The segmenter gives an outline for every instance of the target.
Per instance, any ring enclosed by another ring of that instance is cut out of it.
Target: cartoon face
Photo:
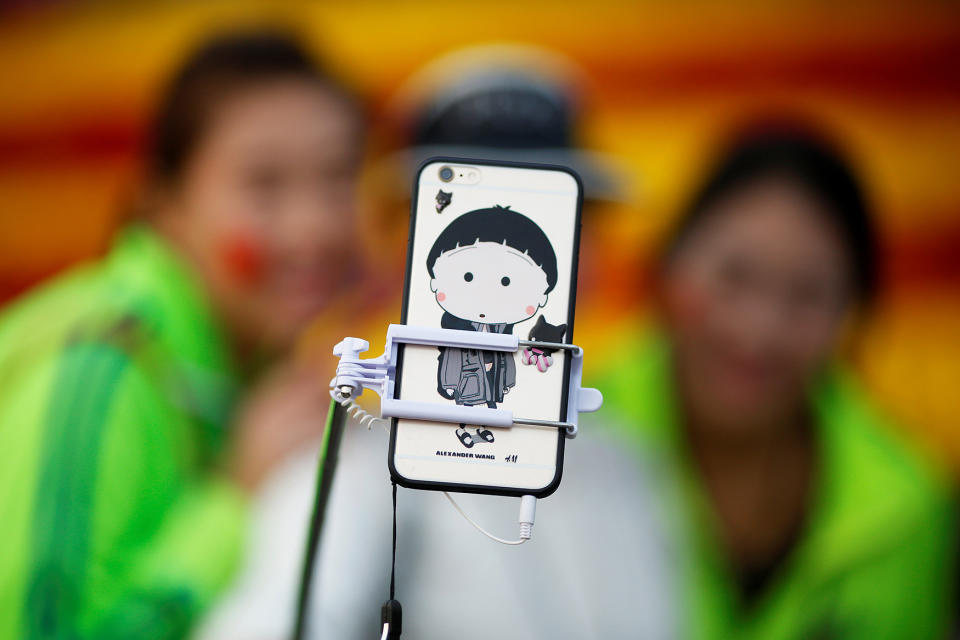
[[[478,241],[471,245],[457,247],[443,253],[436,259],[431,287],[438,303],[444,310],[461,319],[488,324],[517,323],[532,317],[547,301],[548,280],[545,271],[527,254],[501,243]]]

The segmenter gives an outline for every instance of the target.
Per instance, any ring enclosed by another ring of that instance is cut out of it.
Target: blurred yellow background
[[[374,123],[370,154],[379,153],[378,140],[391,135],[383,121],[400,86],[434,57],[466,45],[493,42],[533,43],[571,58],[584,76],[582,145],[614,156],[627,176],[626,201],[587,219],[593,240],[584,253],[576,340],[588,348],[593,370],[614,354],[618,337],[631,330],[649,307],[639,269],[648,262],[656,240],[702,172],[716,141],[744,116],[761,109],[784,108],[812,116],[839,136],[863,177],[881,225],[887,285],[856,353],[856,363],[880,404],[956,468],[960,461],[960,207],[960,5],[942,2],[788,3],[450,2],[395,3],[360,1],[337,3],[52,3],[2,10],[0,18],[0,304],[73,262],[100,253],[130,205],[136,189],[145,126],[160,85],[190,45],[217,29],[261,23],[295,26],[368,100]],[[398,315],[402,276],[381,264],[387,299],[354,335],[380,336],[383,322]],[[366,311],[345,302],[321,335],[334,341]],[[370,255],[403,253],[403,239],[371,232],[363,250]]]

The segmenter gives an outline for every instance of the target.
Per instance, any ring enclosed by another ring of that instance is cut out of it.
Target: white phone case
[[[582,191],[578,176],[564,167],[436,157],[423,164],[415,181],[402,320],[404,324],[512,334],[541,342],[572,343]],[[468,423],[452,424],[394,418],[391,433],[389,464],[392,477],[401,485],[416,488],[544,497],[558,488],[562,471],[564,434],[556,427],[520,426],[500,428]],[[565,419],[570,365],[567,351],[533,347],[513,353],[407,345],[401,348],[397,369],[395,395],[397,399],[508,409],[515,418],[556,421]],[[439,178],[444,167],[454,171],[451,181]]]

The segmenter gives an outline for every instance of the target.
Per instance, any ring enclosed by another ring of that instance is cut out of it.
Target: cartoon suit
[[[438,360],[438,393],[446,399],[454,399],[458,405],[474,406],[483,405],[493,408],[502,401],[506,392],[516,384],[516,366],[512,354],[496,351],[487,351],[453,348],[441,348]],[[440,324],[445,328],[500,333],[512,333],[513,325],[503,324],[488,324],[466,321],[445,313]]]

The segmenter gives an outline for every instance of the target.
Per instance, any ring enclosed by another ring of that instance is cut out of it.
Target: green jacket
[[[656,460],[668,492],[663,498],[678,548],[682,550],[681,604],[683,636],[700,640],[753,639],[771,640],[833,638],[855,640],[942,638],[949,616],[954,533],[945,485],[896,439],[891,429],[873,412],[849,378],[836,371],[824,375],[810,392],[818,430],[819,460],[813,499],[805,528],[790,555],[756,600],[742,603],[729,566],[725,562],[704,492],[685,450],[677,423],[668,348],[662,339],[654,339],[627,351],[621,362],[629,362],[599,386],[606,397],[605,412],[619,414],[631,440],[644,451],[644,458]]]
[[[227,580],[242,551],[246,503],[240,492],[215,471],[236,383],[222,338],[191,275],[157,236],[139,226],[121,235],[112,252],[100,262],[76,269],[11,306],[0,315],[0,530],[0,640],[27,638],[179,638]]]

